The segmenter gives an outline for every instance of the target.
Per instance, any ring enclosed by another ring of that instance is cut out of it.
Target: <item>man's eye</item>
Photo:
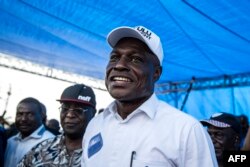
[[[216,135],[220,137],[224,136],[224,134],[220,132],[219,133],[218,131]]]
[[[77,108],[73,110],[79,114],[81,114],[85,111],[83,109]]]
[[[28,116],[31,117],[35,114],[32,113],[28,113]]]
[[[65,112],[69,110],[69,108],[67,107],[61,107],[60,110],[61,108],[61,112]]]
[[[111,55],[110,58],[110,62],[113,62],[119,60],[119,56],[117,55]]]
[[[135,63],[139,63],[143,62],[143,59],[139,57],[133,57],[132,56],[131,61]]]
[[[22,114],[21,113],[17,113],[16,116],[22,116]]]

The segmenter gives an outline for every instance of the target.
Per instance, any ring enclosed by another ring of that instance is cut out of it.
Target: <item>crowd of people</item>
[[[248,117],[244,115],[238,116],[227,113],[216,113],[209,118],[200,121],[158,99],[154,91],[154,86],[161,76],[163,55],[162,45],[159,37],[153,31],[141,26],[135,27],[119,27],[111,31],[107,36],[107,40],[112,49],[107,64],[105,82],[107,90],[115,100],[105,108],[96,111],[96,101],[94,92],[91,87],[83,84],[75,84],[64,89],[59,100],[60,106],[60,122],[54,119],[48,120],[46,106],[37,99],[30,97],[25,98],[19,102],[16,108],[15,122],[8,131],[0,127],[0,166],[9,167],[53,166],[70,167],[147,167],[151,166],[164,167],[169,166],[184,167],[223,167],[223,151],[250,150],[250,134]]]

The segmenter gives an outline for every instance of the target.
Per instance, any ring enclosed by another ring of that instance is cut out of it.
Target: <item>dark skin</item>
[[[34,132],[38,127],[42,125],[42,116],[41,112],[36,104],[32,103],[28,103],[24,102],[26,103],[19,103],[17,107],[16,117],[15,120],[16,126],[18,130],[21,134],[22,138],[24,138],[28,136]]]
[[[145,43],[137,39],[133,38],[123,38],[116,44],[111,53],[109,62],[106,68],[106,75],[105,82],[107,89],[113,98],[116,99],[117,110],[119,115],[124,119],[131,113],[136,109],[143,103],[153,94],[154,90],[154,86],[155,82],[159,79],[162,72],[162,68],[159,63],[159,61],[156,56],[152,53]]]
[[[60,115],[60,119],[61,125],[63,129],[65,136],[65,144],[69,154],[73,153],[73,151],[81,148],[82,146],[82,141],[83,135],[85,131],[86,125],[86,118],[84,112],[80,112],[82,108],[84,110],[93,110],[93,108],[80,103],[69,102],[65,102],[61,105],[66,108],[65,111],[61,111]],[[74,109],[80,109],[78,112],[72,110]]]
[[[215,149],[216,156],[219,164],[219,166],[221,166],[223,162],[223,151],[227,150],[228,151],[235,151],[239,150],[240,146],[240,144],[239,135],[231,128],[221,128],[210,125],[208,127],[208,133],[209,133],[214,145]]]
[[[56,131],[59,131],[60,130],[60,126],[58,121],[55,119],[49,119],[51,120],[47,121],[47,127],[48,127]]]

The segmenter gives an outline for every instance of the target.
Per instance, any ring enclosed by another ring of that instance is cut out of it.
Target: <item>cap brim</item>
[[[107,40],[109,44],[112,48],[116,45],[119,40],[126,37],[131,37],[136,38],[140,40],[148,45],[146,41],[144,39],[139,32],[132,28],[128,27],[127,27],[123,26],[125,27],[120,27],[116,29],[115,29],[108,34],[107,39]]]
[[[94,106],[92,104],[86,101],[74,99],[59,99],[55,101],[64,102],[72,102],[79,103],[91,106]]]
[[[226,128],[231,127],[229,124],[222,122],[214,120],[203,120],[199,122],[203,123],[202,124],[207,126],[208,125],[212,125],[216,127],[222,128]]]

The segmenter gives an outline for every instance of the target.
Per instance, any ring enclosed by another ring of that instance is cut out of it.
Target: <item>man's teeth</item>
[[[130,82],[130,79],[122,77],[114,77],[114,81],[123,81]]]

